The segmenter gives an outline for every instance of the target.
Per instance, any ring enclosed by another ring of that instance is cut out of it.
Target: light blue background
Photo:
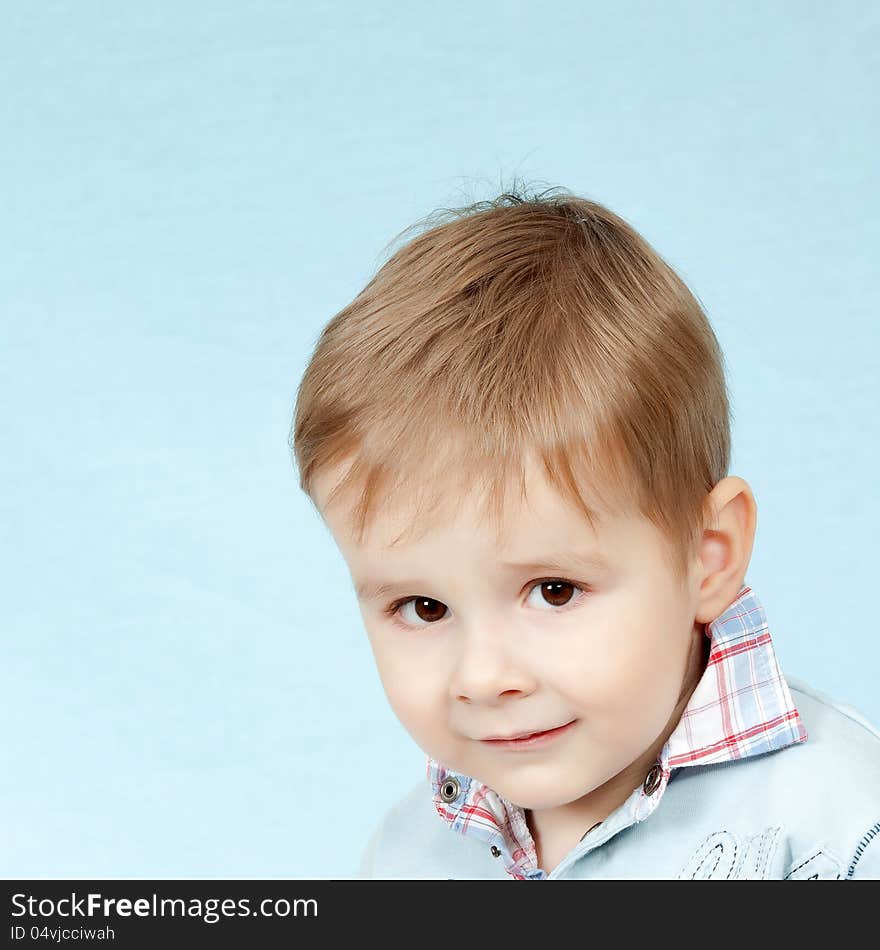
[[[386,704],[342,557],[299,488],[286,444],[295,390],[320,328],[373,276],[386,241],[431,210],[494,196],[515,177],[597,198],[632,222],[678,270],[706,307],[729,361],[735,417],[733,472],[752,484],[760,520],[748,580],[764,601],[783,668],[878,721],[877,555],[877,258],[880,205],[877,178],[878,7],[872,3],[483,3],[328,5],[262,2],[44,3],[3,3],[0,66],[0,306],[2,310],[2,517],[0,875],[7,877],[343,877],[351,875],[370,831],[392,801],[424,773],[424,758]]]

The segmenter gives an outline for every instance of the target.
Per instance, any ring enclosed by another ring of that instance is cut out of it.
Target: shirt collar
[[[763,605],[751,588],[745,584],[729,607],[703,630],[711,642],[706,668],[678,722],[644,781],[614,815],[617,829],[648,817],[659,803],[673,770],[742,759],[805,741],[808,737],[775,654]],[[492,853],[504,857],[506,870],[515,878],[543,877],[545,873],[537,868],[534,844],[525,819],[525,811],[476,779],[450,770],[428,755],[427,772],[435,808],[451,829],[493,842]]]

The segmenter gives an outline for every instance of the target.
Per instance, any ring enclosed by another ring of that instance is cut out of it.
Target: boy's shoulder
[[[861,711],[817,689],[800,678],[787,676],[786,681],[802,721],[807,729],[808,740],[798,746],[799,757],[788,756],[785,764],[792,765],[799,760],[831,770],[838,768],[844,769],[840,779],[867,783],[873,787],[874,801],[880,803],[880,727]]]
[[[718,798],[717,818],[726,815],[731,824],[745,827],[756,823],[782,831],[791,861],[782,876],[808,879],[812,876],[880,879],[880,729],[863,712],[819,690],[800,678],[787,676],[785,680],[808,736],[805,741],[745,760],[722,763],[715,773],[711,765],[696,770],[720,779],[709,798]]]
[[[799,789],[799,794],[807,794],[810,787],[825,801],[835,799],[846,809],[872,818],[873,822],[880,822],[880,726],[855,707],[832,697],[797,677],[787,677],[788,685],[808,733],[808,740],[793,749],[797,754],[788,757],[785,763],[806,773],[805,778],[812,777],[812,782]]]
[[[359,863],[357,878],[399,879],[450,878],[446,869],[460,866],[470,858],[476,859],[479,865],[485,864],[482,847],[473,839],[453,832],[437,813],[428,778],[424,775],[388,806],[373,829]]]
[[[699,775],[702,793],[712,794],[708,788],[731,788],[734,803],[747,797],[749,810],[760,799],[788,815],[793,822],[802,814],[804,822],[827,820],[842,807],[851,815],[872,815],[874,821],[880,821],[880,728],[861,711],[817,689],[802,679],[786,675],[785,679],[801,722],[807,731],[807,740],[762,753],[713,764],[690,766],[676,771],[683,775]],[[724,794],[721,799],[729,806],[731,796]]]
[[[791,691],[798,694],[800,699],[807,697],[806,702],[812,705],[824,706],[833,720],[838,721],[838,717],[835,713],[856,724],[856,733],[861,735],[861,730],[865,731],[875,740],[880,741],[880,725],[870,720],[864,713],[852,706],[834,698],[812,686],[802,679],[798,677],[787,675],[786,681]]]

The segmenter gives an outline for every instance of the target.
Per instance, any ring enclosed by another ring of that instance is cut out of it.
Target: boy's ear
[[[718,617],[734,600],[742,587],[751,556],[757,523],[757,507],[751,488],[745,480],[737,476],[727,476],[716,484],[708,497],[714,515],[713,522],[704,529],[699,555],[700,584],[695,619],[702,623],[709,623]]]

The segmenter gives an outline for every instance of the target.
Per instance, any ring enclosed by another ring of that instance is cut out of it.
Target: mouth
[[[566,732],[578,720],[573,720],[563,725],[549,730],[521,735],[516,737],[484,739],[479,741],[488,746],[499,748],[507,748],[511,749],[528,748],[551,741]]]

